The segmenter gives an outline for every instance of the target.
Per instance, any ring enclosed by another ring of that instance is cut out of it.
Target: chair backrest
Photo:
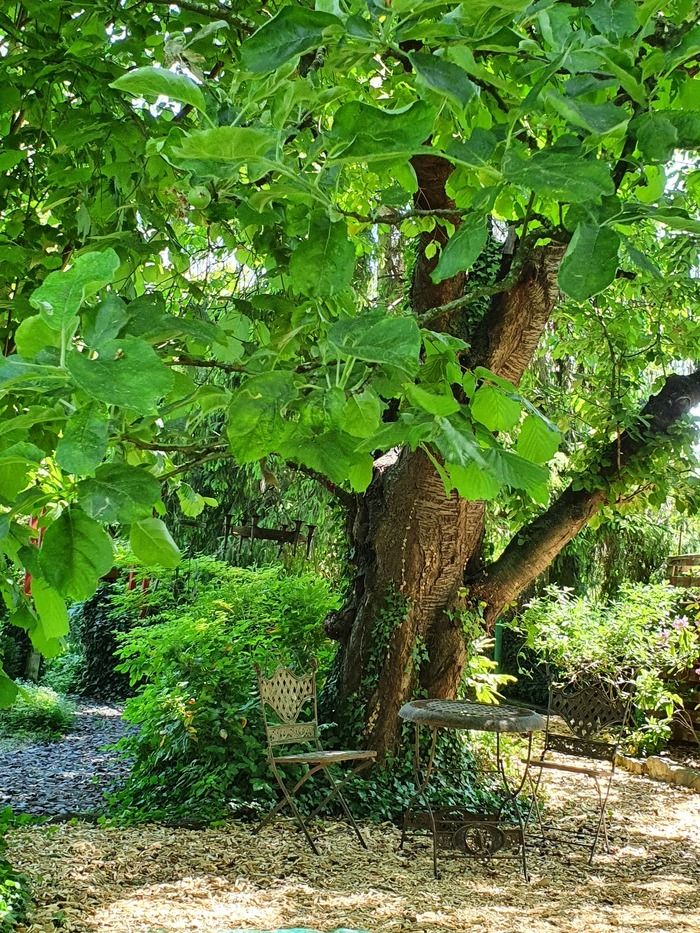
[[[563,684],[550,683],[548,724],[546,741],[549,748],[562,753],[604,760],[613,760],[618,745],[629,720],[632,700],[631,690],[623,684],[596,677],[591,677],[585,680]],[[569,731],[567,735],[550,730],[549,719],[552,715],[563,719]]]
[[[270,677],[266,677],[259,668],[256,668],[258,685],[268,743],[270,750],[275,746],[310,742],[318,747],[318,719],[315,668],[310,672],[298,675],[290,669],[280,665]],[[301,712],[309,702],[311,706],[311,718],[300,720]],[[273,722],[268,711],[275,717]]]

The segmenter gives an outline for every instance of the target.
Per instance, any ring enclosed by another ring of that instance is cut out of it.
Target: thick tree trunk
[[[341,641],[338,700],[343,704],[355,702],[363,712],[367,744],[383,753],[393,748],[398,731],[398,710],[416,684],[421,646],[439,614],[455,602],[462,583],[466,557],[473,551],[481,535],[481,511],[454,495],[446,496],[443,485],[426,455],[404,451],[379,463],[371,490],[360,500],[352,529],[358,573],[351,603],[331,622],[331,633]]]
[[[426,454],[404,450],[378,460],[370,490],[356,502],[350,530],[357,573],[351,597],[343,610],[328,621],[328,632],[342,643],[332,688],[327,693],[328,713],[338,720],[364,722],[364,741],[383,757],[394,750],[399,728],[398,710],[416,687],[421,666],[430,693],[449,696],[459,683],[464,661],[464,647],[460,624],[451,613],[460,603],[465,568],[482,547],[485,503],[464,501],[454,494],[449,496]],[[532,257],[514,289],[495,300],[486,318],[480,363],[517,382],[523,374],[556,300],[557,251],[541,250]],[[438,258],[426,259],[424,251],[429,240],[446,238],[440,229],[422,237],[414,272],[410,299],[416,315],[453,301],[464,293],[465,277],[461,274],[436,285],[429,276]],[[444,191],[452,167],[441,158],[420,156],[413,163],[420,183],[415,205],[422,209],[451,210],[454,206]],[[435,329],[456,334],[462,317],[454,311],[432,321]],[[427,646],[432,660],[425,664]],[[487,335],[492,326],[496,336]]]

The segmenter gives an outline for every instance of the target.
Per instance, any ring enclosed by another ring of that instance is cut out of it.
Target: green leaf
[[[67,472],[79,475],[91,474],[101,462],[106,454],[109,429],[109,421],[104,412],[93,404],[88,404],[70,417],[56,447],[56,458],[60,467]]]
[[[418,368],[421,343],[420,331],[414,317],[405,316],[394,317],[380,311],[362,314],[357,317],[337,321],[328,329],[328,343],[343,356],[356,358],[371,362],[389,364],[410,373],[416,372]]]
[[[120,265],[119,258],[112,248],[101,252],[92,252],[83,254],[77,257],[68,270],[55,271],[50,273],[39,288],[34,291],[30,298],[30,304],[38,310],[46,324],[53,330],[59,332],[66,330],[77,313],[84,300],[112,282]]]
[[[530,494],[539,494],[548,481],[548,471],[543,467],[523,458],[514,452],[498,448],[491,448],[483,454],[493,474],[504,484],[513,488],[522,489]]]
[[[463,220],[461,225],[443,249],[436,267],[431,274],[431,279],[436,284],[446,279],[451,278],[461,272],[465,272],[473,265],[485,246],[488,234],[485,216],[476,214],[470,214]]]
[[[590,201],[599,203],[603,196],[614,194],[615,187],[609,168],[605,163],[586,158],[582,152],[557,151],[552,149],[542,149],[527,159],[523,159],[512,151],[508,152],[504,164],[504,176],[512,183],[531,189],[540,195],[549,199],[577,203]]]
[[[113,567],[113,550],[110,538],[99,524],[79,509],[72,507],[65,510],[57,520],[47,528],[42,546],[40,560],[44,578],[60,595],[76,600],[85,600],[95,593],[100,578]]]
[[[600,33],[616,36],[624,37],[632,34],[638,30],[640,25],[637,19],[638,4],[631,0],[597,0],[587,9],[587,14]]]
[[[477,441],[471,426],[465,418],[459,416],[450,420],[443,418],[436,419],[439,432],[435,440],[435,445],[446,463],[459,465],[465,467],[474,462],[481,468],[489,471],[490,467],[484,456],[484,452]]]
[[[344,432],[354,437],[363,438],[371,437],[380,426],[381,416],[381,403],[378,397],[371,390],[367,389],[360,394],[350,396],[344,404],[341,414],[341,426]]]
[[[420,386],[407,383],[404,388],[406,396],[413,404],[432,414],[443,417],[456,413],[460,408],[460,404],[452,395],[446,394],[439,394],[427,391]]]
[[[6,500],[11,502],[27,485],[31,474],[37,467],[45,455],[41,450],[31,443],[19,442],[0,452],[0,495]]]
[[[583,301],[605,289],[615,278],[618,267],[618,255],[620,240],[616,232],[610,228],[581,223],[577,227],[560,265],[558,280],[561,289],[568,295],[578,301]]]
[[[634,122],[633,127],[636,137],[638,149],[645,159],[652,162],[665,162],[670,159],[678,143],[678,133],[674,125],[667,117],[660,113],[651,112],[642,115]]]
[[[272,19],[266,23],[244,42],[241,47],[241,61],[244,68],[255,73],[263,73],[275,70],[295,57],[316,48],[322,44],[325,30],[335,26],[342,28],[342,22],[334,15],[322,12],[312,11],[296,5],[286,6]]]
[[[148,344],[136,338],[125,337],[117,340],[109,341],[101,347],[97,359],[90,359],[88,354],[73,350],[67,356],[66,364],[77,385],[93,398],[106,403],[131,409],[144,415],[157,413],[159,400],[170,391],[173,385],[173,374]]]
[[[207,505],[215,507],[218,502],[210,497],[205,497],[196,492],[189,484],[183,482],[177,488],[177,495],[180,505],[182,511],[185,516],[193,518],[198,517],[203,511]]]
[[[519,455],[530,461],[541,463],[548,461],[558,449],[561,438],[559,431],[549,422],[534,414],[529,414],[524,421],[519,434],[517,444],[517,451]]]
[[[393,159],[400,155],[406,157],[419,148],[431,134],[435,115],[433,108],[423,101],[418,101],[403,110],[388,111],[355,101],[340,106],[333,118],[332,140],[342,145],[337,155],[330,155],[333,160],[373,161]]]
[[[337,484],[348,482],[354,491],[361,492],[369,485],[372,477],[373,458],[370,453],[359,449],[358,441],[339,431],[332,430],[311,436],[292,436],[285,447],[285,455],[305,466],[328,477]]]
[[[465,466],[457,464],[447,464],[447,471],[453,486],[461,497],[471,501],[492,500],[497,496],[502,487],[500,481],[490,473],[472,461]]]
[[[521,406],[519,401],[510,397],[498,388],[490,385],[482,385],[476,392],[471,403],[471,413],[474,419],[485,426],[489,431],[509,431],[517,424],[521,413]]]
[[[347,287],[352,280],[355,263],[355,250],[353,242],[349,239],[345,222],[331,223],[325,214],[314,217],[312,221],[308,238],[300,243],[292,255],[289,266],[293,291],[315,297],[327,297]]]
[[[106,343],[116,338],[121,330],[127,323],[129,319],[126,303],[115,295],[110,292],[95,310],[83,315],[83,326],[82,337],[88,346],[98,349]]]
[[[32,595],[43,634],[46,639],[57,639],[69,634],[69,619],[65,601],[58,592],[42,579],[35,577],[32,581]]]
[[[176,162],[189,161],[198,161],[237,164],[266,157],[274,156],[278,141],[278,132],[267,128],[230,126],[223,126],[191,133],[183,139],[178,148],[172,153]]]
[[[629,114],[622,108],[610,102],[598,104],[592,104],[582,100],[572,99],[551,90],[544,95],[547,103],[560,113],[568,122],[575,126],[584,128],[592,133],[602,135],[616,131],[625,126],[630,118]]]
[[[452,140],[447,147],[447,154],[455,161],[468,167],[483,168],[490,168],[493,172],[493,158],[498,142],[496,135],[490,131],[478,127],[473,130],[470,136],[465,142]]]
[[[231,449],[239,463],[246,463],[261,459],[269,453],[279,450],[288,433],[288,426],[283,417],[283,409],[298,396],[292,374],[288,372],[272,372],[250,378],[233,394],[228,415],[227,433]]]
[[[20,356],[31,359],[48,347],[60,348],[60,335],[47,324],[41,315],[37,314],[29,317],[22,321],[15,333],[15,345]]]
[[[479,95],[479,87],[471,81],[466,72],[461,67],[435,55],[420,53],[409,53],[409,59],[422,83],[433,91],[453,101],[458,107],[463,109],[473,98]]]
[[[129,523],[149,516],[155,503],[160,497],[160,481],[146,469],[122,463],[109,463],[98,467],[93,478],[84,480],[77,486],[78,500],[84,511],[98,521],[108,524],[116,522]]]
[[[130,534],[130,545],[137,559],[146,567],[155,566],[161,566],[167,568],[174,568],[179,564],[181,557],[180,552],[163,521],[157,518],[149,518],[132,524]]]
[[[17,685],[6,675],[4,671],[0,670],[0,708],[7,708],[13,705],[19,691]]]
[[[147,66],[132,70],[111,83],[110,87],[124,91],[134,97],[140,97],[154,100],[161,96],[187,104],[201,112],[205,112],[205,102],[202,92],[197,84],[190,78],[167,69]]]

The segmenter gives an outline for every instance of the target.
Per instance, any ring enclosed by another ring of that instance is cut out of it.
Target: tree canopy
[[[377,458],[398,446],[424,449],[448,492],[472,500],[492,500],[514,489],[535,509],[547,504],[552,486],[548,465],[573,427],[607,456],[631,461],[641,399],[660,390],[668,373],[698,356],[700,321],[695,314],[700,179],[691,154],[700,146],[699,30],[691,1],[619,0],[471,3],[395,0],[241,3],[22,0],[1,11],[0,292],[4,354],[0,362],[0,547],[5,565],[3,598],[38,650],[55,654],[68,627],[66,601],[88,598],[113,563],[111,532],[120,529],[143,564],[176,565],[180,554],[163,520],[163,484],[177,486],[182,506],[196,516],[206,503],[181,479],[194,465],[221,457],[245,464],[277,457],[323,479],[342,499],[369,487]],[[550,339],[550,361],[580,360],[582,365],[542,392],[509,371],[506,346],[499,367],[478,365],[479,325],[489,301],[512,290],[528,265],[556,259],[558,287],[565,299]],[[405,267],[421,258],[410,295],[382,284],[382,261],[393,242]],[[591,445],[570,451],[562,476],[591,461]],[[487,275],[479,267],[494,242],[500,257]],[[682,398],[700,396],[700,377],[687,377]],[[31,599],[20,583],[17,569],[31,573]],[[433,181],[448,197],[442,207],[429,194]],[[14,686],[0,682],[0,700],[12,699]]]

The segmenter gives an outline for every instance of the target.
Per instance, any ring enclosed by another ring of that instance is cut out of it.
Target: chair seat
[[[370,760],[376,758],[376,752],[369,750],[349,750],[331,751],[317,750],[312,752],[296,753],[280,756],[273,756],[272,761],[278,764],[322,764],[354,760]]]
[[[553,761],[531,760],[528,762],[523,759],[523,764],[529,764],[530,767],[562,771],[572,773],[583,774],[592,777],[606,777],[610,775],[610,770],[606,770],[570,764],[561,763]]]

